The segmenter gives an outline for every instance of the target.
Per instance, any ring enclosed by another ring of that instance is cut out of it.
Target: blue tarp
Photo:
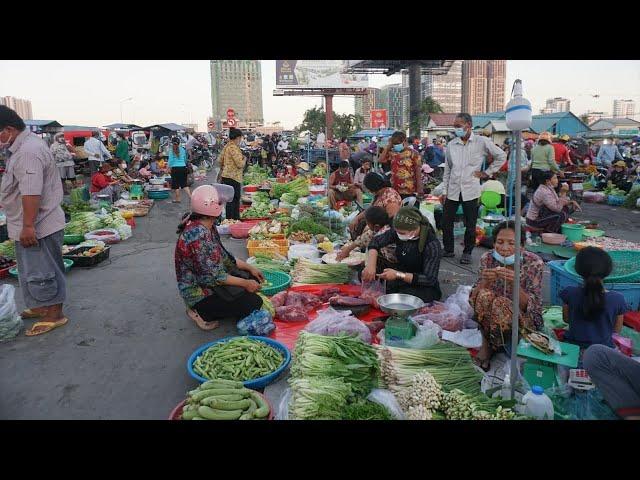
[[[368,137],[370,138],[375,136],[379,138],[389,137],[397,131],[394,129],[386,129],[382,130],[376,129],[365,129],[351,136],[351,138],[364,138]]]

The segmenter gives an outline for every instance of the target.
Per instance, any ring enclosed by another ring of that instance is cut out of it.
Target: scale
[[[416,332],[416,327],[408,318],[424,306],[424,302],[419,298],[415,296],[406,294],[387,294],[378,298],[378,303],[381,311],[391,314],[385,324],[385,344],[390,345],[395,344],[401,346],[405,340],[409,340],[415,336]]]
[[[586,370],[582,369],[571,369],[568,384],[573,388],[579,390],[591,390],[595,388],[595,386],[592,382]]]
[[[521,339],[517,350],[517,356],[527,358],[523,368],[523,376],[531,386],[537,385],[547,389],[560,384],[557,371],[557,366],[559,365],[574,369],[578,366],[580,347],[569,343],[562,342],[558,342],[562,351],[562,355],[544,353],[523,339]]]

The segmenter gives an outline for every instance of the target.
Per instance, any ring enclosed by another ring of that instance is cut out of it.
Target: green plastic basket
[[[597,229],[585,229],[583,232],[583,236],[586,237],[599,237],[604,236],[605,232],[605,231]]]
[[[610,251],[607,253],[611,256],[613,263],[613,273],[604,280],[608,283],[635,283],[640,282],[640,251]],[[574,275],[580,276],[575,269],[576,256],[564,263],[565,270]]]
[[[271,284],[270,286],[261,288],[261,292],[267,296],[271,296],[276,294],[282,291],[287,289],[290,285],[292,280],[291,276],[283,272],[266,270],[262,270],[264,276],[266,281]]]
[[[77,235],[65,234],[64,237],[63,243],[69,245],[75,245],[80,243],[84,241],[84,235]]]
[[[71,268],[74,264],[73,260],[67,259],[63,259],[63,261],[65,269],[65,273],[68,273]],[[19,273],[17,266],[10,269],[9,272],[10,275],[18,279]]]

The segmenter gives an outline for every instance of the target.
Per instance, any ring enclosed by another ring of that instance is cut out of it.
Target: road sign
[[[370,111],[371,121],[371,128],[385,128],[382,126],[386,126],[387,122],[387,109],[373,109]]]
[[[230,119],[235,117],[235,113],[234,109],[230,108],[228,108],[226,114],[227,112],[227,118]]]
[[[236,125],[236,120],[233,118],[228,118],[227,123],[228,126],[231,127],[235,127]]]
[[[213,129],[215,126],[214,122],[208,122],[207,126],[208,126],[209,129]]]

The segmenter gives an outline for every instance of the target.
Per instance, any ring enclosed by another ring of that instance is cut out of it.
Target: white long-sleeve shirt
[[[484,172],[490,176],[498,172],[506,160],[506,153],[494,144],[490,139],[472,133],[465,145],[460,138],[456,138],[449,142],[445,155],[445,167],[443,176],[444,194],[453,201],[458,201],[462,193],[463,202],[479,198],[481,194],[480,179],[474,176],[474,172],[480,172],[487,154],[491,154],[495,160]]]
[[[94,137],[92,137],[86,140],[83,147],[87,154],[89,160],[92,160],[102,162],[106,159],[111,159],[112,155],[111,154],[101,141]]]

